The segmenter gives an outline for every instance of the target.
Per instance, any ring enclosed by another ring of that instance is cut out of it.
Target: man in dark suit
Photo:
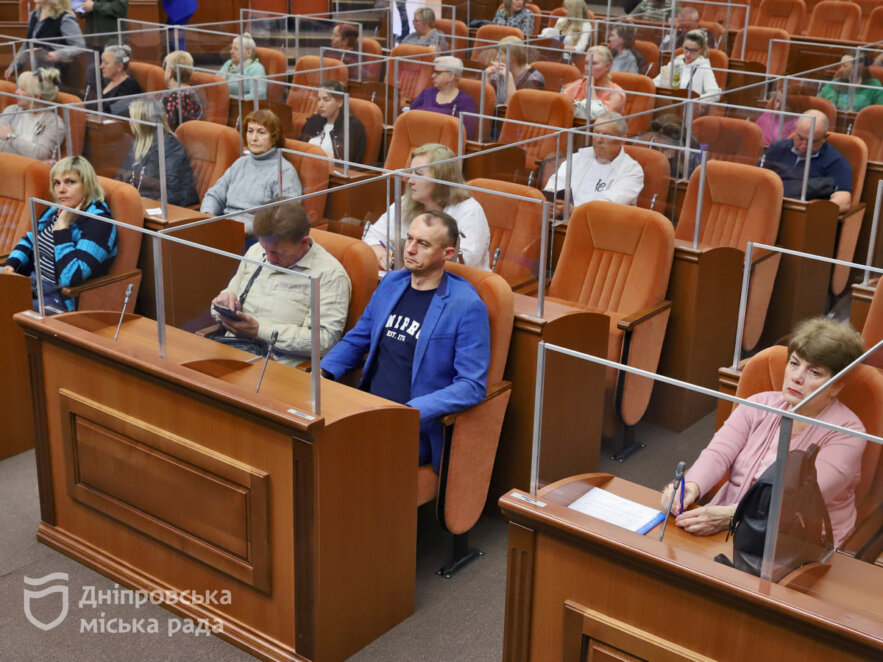
[[[472,285],[462,278],[446,271],[443,264],[454,257],[459,234],[456,221],[444,211],[428,211],[413,220],[408,231],[404,252],[404,270],[391,272],[384,277],[356,325],[321,361],[322,376],[335,380],[357,366],[367,352],[360,389],[420,409],[420,463],[432,462],[435,472],[439,471],[444,433],[439,418],[482,402],[485,395],[490,358],[490,334],[487,308]]]

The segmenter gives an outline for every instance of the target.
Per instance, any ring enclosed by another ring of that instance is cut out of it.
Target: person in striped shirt
[[[107,273],[117,253],[118,237],[115,225],[97,219],[79,215],[74,210],[80,210],[96,216],[111,218],[111,214],[104,200],[104,194],[92,165],[80,155],[59,160],[50,171],[51,191],[56,204],[70,209],[49,208],[39,219],[36,238],[46,311],[50,313],[74,311],[76,301],[61,294],[61,289]],[[33,234],[29,231],[18,243],[2,266],[4,272],[26,275],[35,280],[35,251]]]

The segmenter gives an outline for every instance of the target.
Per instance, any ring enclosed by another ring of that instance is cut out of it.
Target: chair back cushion
[[[437,18],[434,26],[445,34],[452,49],[462,53],[466,46],[468,35],[468,29],[465,22],[459,20],[443,19]],[[458,55],[462,59],[463,55]]]
[[[634,42],[634,50],[640,53],[647,64],[647,70],[640,72],[652,79],[660,72],[660,61],[661,57],[659,48],[654,42],[637,39]]]
[[[512,332],[514,317],[514,298],[511,287],[503,278],[496,274],[477,268],[451,262],[444,263],[447,270],[468,280],[475,288],[488,309],[490,327],[491,357],[488,375],[488,386],[494,386],[502,380]]]
[[[646,209],[652,209],[656,211],[664,212],[667,200],[670,178],[670,165],[666,156],[660,151],[639,145],[625,145],[624,149],[627,154],[641,165],[644,175],[644,184],[637,201],[637,206]]]
[[[400,169],[406,167],[413,149],[427,143],[438,143],[448,146],[455,154],[458,150],[458,143],[459,122],[456,117],[420,110],[413,110],[399,116],[395,124],[384,167],[390,170]]]
[[[432,63],[436,56],[435,48],[407,44],[397,46],[391,50],[391,58],[408,58],[396,61],[387,61],[386,81],[388,85],[394,85],[393,80],[397,73],[400,102],[400,107],[408,104],[418,96],[420,92],[431,85]]]
[[[745,251],[747,241],[774,244],[777,236],[783,196],[783,184],[778,175],[767,169],[721,161],[708,161],[707,167],[700,233],[700,244],[707,247],[727,246]],[[676,239],[693,242],[696,208],[699,194],[700,172],[697,168],[691,177],[676,231]]]
[[[9,254],[24,234],[31,229],[30,207],[28,201],[32,197],[51,201],[49,182],[50,166],[44,162],[11,153],[0,153],[0,169],[4,174],[0,179],[0,254]],[[36,214],[42,214],[44,208],[38,204]]]
[[[807,36],[825,39],[852,41],[858,39],[861,23],[861,10],[858,5],[851,2],[845,2],[837,0],[827,0],[818,3],[812,11],[809,24],[806,31]]]
[[[499,138],[499,143],[511,143],[548,135],[554,129],[517,124],[507,120],[514,120],[534,123],[548,127],[570,128],[573,124],[573,102],[564,95],[556,92],[527,89],[522,89],[515,92],[509,100],[506,115]],[[556,149],[556,138],[552,136],[544,140],[537,140],[522,146],[526,153],[526,167],[532,171],[535,167],[535,160],[541,160]]]
[[[547,91],[560,92],[565,85],[580,78],[582,74],[578,68],[571,64],[539,60],[529,65],[541,73],[545,81],[545,88]]]
[[[348,83],[348,71],[341,60],[327,57],[321,58],[317,56],[304,56],[297,60],[292,78],[293,84],[317,88],[325,81],[335,80],[341,82],[345,87]],[[317,113],[317,94],[315,90],[292,87],[285,102],[292,108],[293,121],[298,117],[307,118]]]
[[[208,87],[199,88],[198,91],[204,102],[202,119],[209,122],[226,125],[229,112],[229,87],[221,76],[203,72],[194,71],[191,75],[191,84],[195,86],[213,84]]]
[[[199,197],[203,198],[206,192],[221,176],[240,155],[240,133],[230,127],[202,120],[193,120],[181,124],[176,131],[176,135],[186,149],[193,169],[195,183]]]
[[[111,213],[113,219],[138,228],[143,227],[144,219],[144,210],[141,197],[137,189],[127,183],[98,176],[98,180],[105,193],[105,201]],[[123,229],[117,226],[119,240],[117,254],[108,272],[110,275],[130,271],[136,268],[140,251],[141,240],[142,234],[136,231]]]
[[[656,87],[651,78],[645,75],[625,72],[614,72],[610,74],[611,80],[623,88],[625,95],[625,106],[622,115],[627,116],[644,113],[633,117],[627,117],[628,135],[633,136],[650,129],[653,114],[649,112],[655,105],[655,97]]]
[[[130,61],[128,71],[131,76],[136,80],[141,88],[143,92],[154,92],[163,91],[167,89],[165,82],[163,69],[160,66],[143,62]]]
[[[477,31],[475,35],[475,43],[470,60],[480,60],[482,52],[489,48],[496,48],[496,43],[489,42],[499,42],[504,38],[510,36],[515,36],[523,40],[526,38],[523,32],[518,28],[510,26],[491,24],[482,25]]]
[[[710,115],[694,119],[692,130],[693,137],[703,146],[707,146],[709,160],[729,161],[749,165],[756,165],[763,152],[764,142],[763,132],[758,125],[745,119]]]
[[[291,163],[297,172],[303,188],[303,195],[328,190],[330,175],[332,168],[332,162],[327,160],[327,155],[321,147],[309,143],[291,139],[285,139],[285,149],[314,155],[320,158],[311,158],[302,154],[295,154],[285,153],[284,157]],[[303,206],[309,216],[311,225],[322,224],[327,194],[323,194],[302,200]]]
[[[772,43],[772,59],[768,60],[770,53],[769,45],[774,40],[790,40],[790,35],[787,31],[777,28],[758,26],[750,26],[747,31],[743,28],[738,31],[730,54],[730,58],[756,62],[765,66],[768,73],[772,75],[784,75],[790,49],[790,44],[782,41]],[[744,58],[742,53],[743,41],[745,42]]]
[[[467,184],[485,190],[472,192],[473,197],[481,204],[489,223],[490,235],[489,247],[491,262],[497,248],[501,251],[494,270],[512,286],[536,279],[538,274],[540,239],[542,224],[542,204],[546,199],[538,189],[521,184],[491,179],[473,179]],[[534,199],[538,203],[531,203],[494,194],[495,191]]]
[[[853,129],[853,134],[864,141],[868,149],[868,160],[872,162],[883,162],[883,105],[873,105],[862,109],[857,115]]]
[[[361,316],[378,283],[377,260],[376,256],[369,246],[360,240],[340,234],[315,229],[311,229],[310,236],[341,263],[350,278],[352,289],[346,324],[344,328],[344,333],[352,328]]]
[[[363,125],[366,136],[366,148],[362,163],[369,165],[375,164],[378,159],[383,136],[383,114],[379,107],[371,101],[350,96],[350,111]]]
[[[258,59],[263,66],[268,77],[268,100],[278,103],[284,103],[285,91],[284,83],[288,82],[286,76],[281,76],[287,69],[287,60],[285,54],[280,50],[275,48],[257,47],[256,52]]]
[[[480,132],[481,140],[485,141],[490,140],[491,122],[490,118],[494,116],[496,103],[496,94],[494,89],[487,81],[484,85],[484,104],[481,103],[481,95],[482,87],[480,79],[473,79],[461,78],[458,84],[459,89],[465,92],[472,98],[479,113],[488,116],[480,122]]]
[[[758,11],[757,25],[782,29],[793,36],[802,34],[805,21],[806,7],[803,0],[763,0]]]
[[[868,159],[868,147],[860,137],[838,133],[831,131],[828,136],[827,140],[846,160],[852,168],[853,178],[852,203],[856,204],[860,201],[865,179]]]

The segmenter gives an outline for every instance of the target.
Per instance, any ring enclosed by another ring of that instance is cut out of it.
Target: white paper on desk
[[[161,217],[162,213],[162,208],[160,207],[156,207],[158,208],[150,208],[146,209],[146,213],[150,216]]]
[[[596,487],[572,503],[569,507],[580,512],[643,535],[664,519],[664,513],[621,497]]]

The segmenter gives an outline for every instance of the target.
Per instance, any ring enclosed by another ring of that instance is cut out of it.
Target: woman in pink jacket
[[[680,500],[676,497],[673,509],[676,524],[688,532],[697,535],[711,535],[727,528],[738,504],[751,485],[776,459],[781,417],[756,408],[739,405],[685,475],[684,513],[680,511]],[[782,390],[761,393],[751,396],[749,400],[787,411],[798,404],[862,354],[864,346],[861,336],[848,325],[824,318],[803,321],[792,335]],[[856,514],[854,490],[860,478],[861,462],[866,443],[864,439],[794,420],[790,449],[806,449],[812,444],[819,446],[816,464],[818,482],[831,519],[835,545],[840,546],[853,530]],[[857,416],[836,398],[843,385],[842,379],[826,389],[798,412],[803,415],[860,432],[865,430]],[[726,481],[705,505],[689,510],[685,509],[707,494],[726,476]],[[667,508],[671,494],[669,485],[663,493],[663,508]]]

